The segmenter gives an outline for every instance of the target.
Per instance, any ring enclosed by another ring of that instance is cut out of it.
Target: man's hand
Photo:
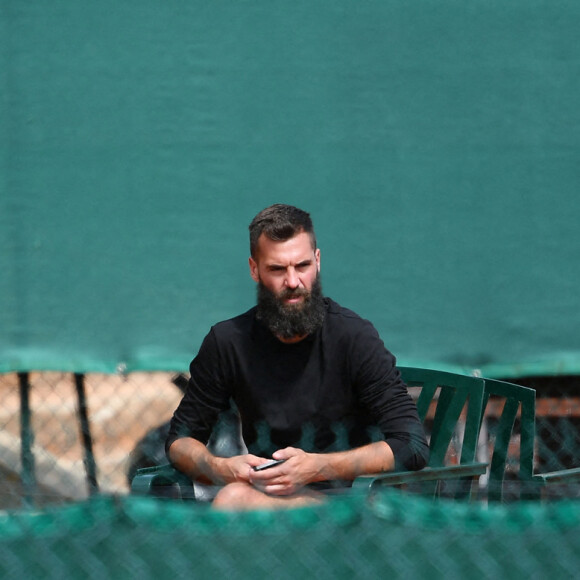
[[[251,454],[236,456],[228,458],[216,457],[210,452],[204,444],[192,438],[179,438],[169,448],[169,457],[173,464],[193,480],[213,484],[225,484],[240,481],[249,483],[249,477],[253,467],[265,462],[266,460]]]
[[[327,480],[352,480],[362,474],[379,473],[389,471],[394,468],[394,455],[389,445],[384,440],[347,451],[317,454],[290,447],[276,451],[272,457],[276,459],[286,459],[284,463],[263,471],[250,473],[249,483],[267,494],[282,496],[291,495],[297,492],[307,484]]]
[[[250,478],[254,466],[258,466],[268,460],[264,459],[251,454],[247,454],[225,458],[213,456],[210,462],[212,471],[222,483],[230,483],[240,481],[251,483]]]
[[[309,483],[320,480],[321,466],[321,455],[307,453],[299,449],[289,447],[278,451],[273,454],[273,459],[284,459],[285,463],[257,472],[251,470],[249,477],[250,483],[267,494],[284,496],[293,494]]]

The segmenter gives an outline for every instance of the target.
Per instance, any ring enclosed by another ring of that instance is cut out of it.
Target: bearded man
[[[172,419],[166,447],[171,463],[194,480],[222,485],[212,504],[219,509],[255,509],[300,506],[322,500],[329,491],[346,487],[359,475],[384,472],[396,469],[417,470],[426,466],[429,448],[415,406],[397,370],[394,356],[387,350],[372,324],[322,294],[320,279],[320,252],[309,213],[292,206],[276,204],[261,211],[250,224],[250,273],[257,285],[257,305],[244,314],[213,326],[191,364],[189,386]],[[248,453],[228,458],[215,456],[205,447],[221,412],[228,408],[232,400],[240,414],[242,433]]]

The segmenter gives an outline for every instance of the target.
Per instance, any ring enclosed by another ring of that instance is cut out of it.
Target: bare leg
[[[310,490],[303,490],[299,493],[288,496],[275,496],[266,494],[249,484],[240,482],[228,484],[220,490],[213,501],[212,508],[223,511],[230,510],[284,509],[318,504],[324,501],[325,495],[319,492]]]

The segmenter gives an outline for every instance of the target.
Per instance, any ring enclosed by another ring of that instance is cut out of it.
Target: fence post
[[[36,486],[34,454],[32,450],[34,437],[31,424],[30,391],[29,373],[25,372],[18,373],[19,383],[20,405],[20,422],[21,444],[21,480],[23,488],[23,500],[25,506],[32,506],[34,501]]]
[[[88,408],[86,399],[84,379],[85,375],[80,373],[75,373],[74,376],[78,402],[78,411],[81,435],[83,444],[84,458],[84,463],[86,472],[88,491],[91,496],[99,492],[96,470],[96,464],[93,451],[92,439],[90,431],[90,425],[88,417]]]

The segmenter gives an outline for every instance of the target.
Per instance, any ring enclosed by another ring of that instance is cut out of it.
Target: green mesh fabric
[[[487,506],[445,501],[433,502],[390,489],[370,501],[358,496],[334,498],[323,506],[278,512],[216,513],[198,504],[129,497],[101,497],[71,506],[36,512],[16,512],[0,514],[0,573],[1,577],[54,578],[174,578],[178,577],[283,578],[359,578],[382,577],[486,578],[573,577],[580,563],[580,502],[570,501],[550,504],[522,503],[512,506]]]
[[[184,3],[157,1],[2,0],[0,10],[0,371],[45,370],[113,373],[118,370],[185,370],[211,325],[248,309],[256,298],[248,270],[247,226],[258,211],[274,202],[296,203],[312,213],[322,254],[323,289],[328,295],[372,321],[402,364],[503,377],[555,373],[580,373],[579,235],[580,95],[579,3],[575,0],[433,0],[362,2],[296,0],[288,4],[191,1]]]

